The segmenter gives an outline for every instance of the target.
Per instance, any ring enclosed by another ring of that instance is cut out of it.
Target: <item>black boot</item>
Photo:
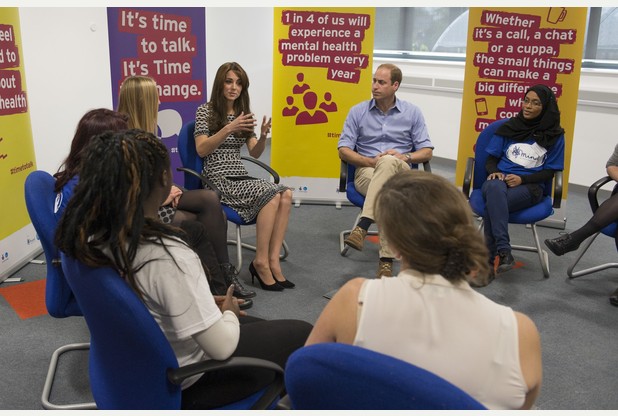
[[[234,287],[234,296],[238,298],[244,299],[251,298],[256,296],[256,292],[249,290],[245,289],[242,284],[237,277],[238,272],[232,264],[228,263],[224,263],[219,265],[225,281],[228,286],[233,285]]]
[[[506,250],[498,252],[499,258],[499,263],[497,269],[497,273],[502,273],[510,270],[515,266],[515,261],[510,251]]]
[[[578,249],[580,245],[580,242],[576,241],[572,238],[570,234],[565,234],[553,239],[547,239],[544,241],[546,246],[557,256],[561,256],[567,253]]]

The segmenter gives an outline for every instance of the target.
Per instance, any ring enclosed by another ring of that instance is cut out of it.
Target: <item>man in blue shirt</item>
[[[409,169],[411,164],[423,163],[430,160],[432,156],[433,146],[430,140],[424,118],[419,108],[411,103],[400,100],[395,95],[402,80],[402,71],[394,64],[382,64],[377,69],[373,77],[372,88],[373,99],[358,104],[351,108],[338,143],[339,158],[357,167],[354,181],[356,189],[365,196],[365,200],[360,220],[344,243],[357,250],[362,250],[367,231],[374,220],[374,206],[376,194],[387,180],[398,172]],[[385,239],[380,234],[380,259],[377,277],[392,277],[392,264],[394,256]]]

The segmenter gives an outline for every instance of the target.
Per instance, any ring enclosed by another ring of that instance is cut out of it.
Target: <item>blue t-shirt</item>
[[[499,171],[505,174],[514,174],[520,176],[528,175],[545,170],[552,170],[556,171],[564,169],[564,138],[563,134],[548,150],[539,145],[531,138],[525,141],[519,142],[494,134],[486,148],[486,152],[493,156],[497,157],[499,161],[497,166]]]
[[[69,201],[72,196],[74,189],[77,184],[79,180],[79,176],[75,175],[64,185],[61,191],[57,194],[54,206],[54,213],[57,221],[59,221]]]

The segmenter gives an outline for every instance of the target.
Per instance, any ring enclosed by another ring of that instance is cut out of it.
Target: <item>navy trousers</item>
[[[485,240],[490,254],[490,259],[494,258],[498,252],[511,250],[510,240],[508,230],[508,222],[509,214],[532,206],[536,204],[543,198],[543,194],[541,186],[536,184],[528,185],[521,185],[514,187],[508,187],[504,181],[497,179],[492,179],[485,182],[482,187],[482,192],[485,203],[485,215],[483,216]]]

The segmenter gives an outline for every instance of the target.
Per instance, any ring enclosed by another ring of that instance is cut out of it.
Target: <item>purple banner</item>
[[[177,150],[178,134],[183,124],[194,119],[197,107],[206,100],[206,61],[205,8],[107,8],[113,104],[117,109],[119,86],[126,77],[136,75],[153,77],[157,84],[160,102],[158,118],[159,136],[166,145],[170,153],[175,182],[181,186],[184,182],[182,174],[175,169],[182,165]]]

